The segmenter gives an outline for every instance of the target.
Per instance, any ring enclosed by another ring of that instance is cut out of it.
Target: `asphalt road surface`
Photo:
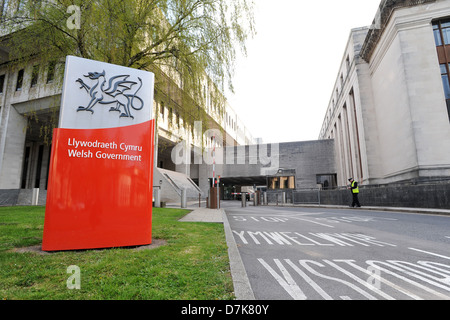
[[[450,300],[450,217],[445,216],[363,210],[350,208],[346,210],[338,209],[272,207],[257,207],[249,206],[242,209],[239,201],[221,203],[225,210],[256,300]]]

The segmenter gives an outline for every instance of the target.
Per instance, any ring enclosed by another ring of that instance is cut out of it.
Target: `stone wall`
[[[0,206],[27,206],[32,205],[33,193],[33,189],[0,189]],[[47,190],[39,189],[38,198],[38,206],[45,206],[46,202],[47,194]]]

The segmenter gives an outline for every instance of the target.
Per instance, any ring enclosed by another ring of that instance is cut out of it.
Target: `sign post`
[[[218,176],[217,185],[217,209],[220,209],[220,175]]]
[[[42,249],[46,251],[72,250],[149,245],[152,241],[152,194],[155,122],[152,118],[154,77],[152,73],[70,56],[66,60],[66,69],[61,104],[59,128],[54,130]]]

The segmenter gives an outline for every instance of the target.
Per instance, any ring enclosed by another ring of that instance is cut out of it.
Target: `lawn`
[[[112,249],[49,253],[35,252],[17,252],[17,248],[25,248],[41,245],[43,231],[45,207],[0,207],[0,299],[7,300],[134,300],[229,300],[234,299],[233,286],[229,267],[228,252],[222,224],[190,223],[177,221],[190,211],[175,209],[153,209],[153,238],[165,240],[164,245],[148,250],[138,250],[134,248],[118,248]],[[78,266],[80,271],[80,289],[68,289],[67,282],[71,274],[67,273],[68,267],[73,265]]]

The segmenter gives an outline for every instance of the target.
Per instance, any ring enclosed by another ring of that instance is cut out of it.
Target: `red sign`
[[[70,250],[115,247],[134,246],[151,244],[152,234],[151,222],[152,218],[152,177],[154,129],[155,122],[153,120],[145,123],[127,127],[108,129],[85,130],[73,129],[55,129],[50,170],[50,178],[48,190],[44,233],[42,249],[48,251]]]
[[[48,251],[73,250],[144,245],[151,244],[152,236],[152,203],[153,161],[155,122],[152,118],[154,75],[149,72],[71,56],[67,57],[61,103],[60,120],[60,128],[54,130],[50,168],[42,250]]]

